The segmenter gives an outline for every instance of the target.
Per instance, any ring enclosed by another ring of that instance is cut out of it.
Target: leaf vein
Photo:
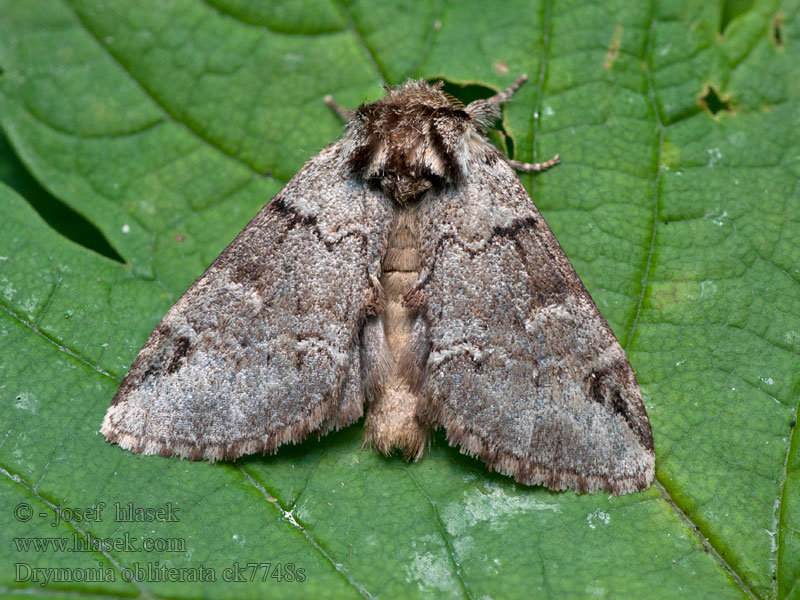
[[[22,317],[4,304],[0,303],[0,309],[4,310],[8,315],[32,331],[47,342],[55,346],[61,351],[82,363],[98,373],[108,378],[119,384],[120,380],[103,369],[98,365],[92,363],[86,358],[75,351],[68,348],[44,333],[33,323]]]
[[[12,473],[3,466],[0,466],[0,474],[6,477],[13,482],[19,485],[31,495],[44,504],[54,512],[60,515],[62,521],[67,524],[76,532],[88,539],[94,538],[90,531],[81,528],[77,521],[71,519],[64,513],[62,513],[57,505],[41,495],[35,488],[25,481],[16,473]],[[90,551],[95,554],[99,554],[115,568],[119,574],[122,574],[124,568],[111,553],[101,548],[102,549]],[[139,590],[140,594],[148,598],[161,598],[142,585],[136,578],[132,578],[129,582]]]
[[[800,400],[795,408],[793,419],[796,424],[792,429],[784,460],[782,479],[780,486],[779,504],[775,521],[775,528],[778,538],[776,553],[775,570],[775,595],[778,596],[777,592],[780,581],[781,557],[783,553],[785,544],[784,541],[790,536],[786,535],[780,536],[781,528],[789,529],[785,517],[785,507],[787,503],[787,483],[790,477],[789,469],[790,457],[800,451],[800,436],[797,435],[797,431],[800,427],[796,423],[800,409]],[[796,579],[791,589],[784,597],[788,598],[796,588],[800,579]]]
[[[358,27],[357,23],[350,12],[341,0],[333,0],[338,7],[346,20],[348,28],[354,36],[358,44],[366,56],[373,68],[383,81],[387,83],[391,83],[390,79],[378,60],[374,50],[367,42],[362,31]]]
[[[447,534],[446,530],[437,510],[436,503],[425,491],[413,475],[407,465],[404,465],[404,470],[418,490],[429,503],[439,532],[444,542],[448,552],[448,556],[454,568],[458,580],[466,597],[471,600],[475,597],[470,590],[463,576],[460,564],[458,560],[450,538]]]
[[[236,465],[236,467],[244,477],[246,481],[258,490],[266,501],[275,506],[281,511],[283,519],[298,530],[306,540],[347,582],[352,587],[362,596],[371,600],[375,598],[362,584],[357,581],[343,565],[335,561],[331,555],[325,550],[307,528],[298,523],[291,511],[283,507],[277,499],[272,497],[258,481],[240,465]]]
[[[201,129],[188,120],[183,120],[180,115],[173,113],[166,104],[160,101],[156,95],[155,91],[150,89],[141,81],[136,78],[126,64],[109,50],[101,41],[94,30],[83,20],[78,12],[70,5],[71,10],[76,20],[85,31],[96,41],[98,48],[102,49],[105,53],[142,92],[165,116],[167,120],[183,127],[205,145],[220,153],[234,160],[239,164],[258,174],[258,170],[252,165],[230,151],[217,144],[203,133]]]
[[[694,535],[706,551],[709,552],[734,581],[743,593],[749,598],[756,600],[757,597],[730,564],[726,561],[707,537],[703,535],[700,529],[674,500],[667,489],[661,483],[657,477],[653,484],[659,491],[663,500],[671,507],[673,511]]]

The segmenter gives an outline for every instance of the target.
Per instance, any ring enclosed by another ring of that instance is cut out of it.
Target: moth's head
[[[381,188],[388,195],[401,204],[417,201],[429,190],[458,184],[465,179],[470,160],[483,155],[488,144],[483,131],[500,113],[487,115],[481,101],[473,102],[467,107],[441,91],[443,83],[428,84],[423,80],[410,80],[397,87],[386,87],[386,96],[375,102],[363,105],[354,111],[347,127],[346,143],[350,165],[357,176]]]

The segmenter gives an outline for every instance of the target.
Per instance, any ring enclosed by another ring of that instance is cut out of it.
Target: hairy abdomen
[[[427,435],[427,428],[419,424],[415,416],[418,403],[423,401],[410,387],[402,371],[402,365],[414,362],[407,356],[411,351],[410,345],[411,333],[416,313],[403,305],[403,298],[415,283],[420,269],[418,246],[414,223],[414,207],[400,208],[389,238],[388,248],[382,265],[383,271],[380,282],[385,292],[387,302],[383,317],[385,333],[392,364],[389,374],[384,381],[380,391],[369,405],[365,427],[365,441],[373,445],[380,451],[388,454],[395,448],[402,449],[406,459],[418,459],[422,455]]]

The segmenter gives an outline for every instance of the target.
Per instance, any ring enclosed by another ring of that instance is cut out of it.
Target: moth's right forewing
[[[424,422],[446,427],[449,441],[466,453],[480,458],[490,467],[527,484],[545,485],[551,488],[620,493],[646,488],[652,479],[654,463],[652,433],[636,380],[627,358],[551,232],[504,158],[495,151],[486,161],[474,161],[468,182],[421,206],[419,217],[422,275],[413,296],[424,298],[422,308],[427,327],[422,392],[430,401],[419,416]]]
[[[262,210],[197,281],[183,294],[151,335],[120,386],[101,428],[107,439],[135,452],[211,459],[232,458],[254,452],[272,452],[283,443],[300,441],[310,433],[320,433],[355,422],[363,412],[365,380],[377,377],[361,359],[373,360],[363,347],[359,332],[367,318],[366,303],[379,272],[391,220],[391,206],[380,194],[352,179],[340,141],[317,154]]]

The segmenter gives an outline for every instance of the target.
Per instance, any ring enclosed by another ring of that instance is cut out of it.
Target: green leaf
[[[468,1],[402,2],[194,0],[123,2],[95,0],[0,0],[0,125],[7,140],[0,149],[0,332],[0,509],[5,525],[0,552],[0,592],[41,595],[195,597],[526,597],[800,598],[800,440],[795,423],[800,395],[800,4],[797,0],[693,2]],[[214,465],[130,454],[96,433],[115,389],[147,336],[166,310],[306,159],[340,135],[342,125],[322,101],[327,93],[347,107],[381,96],[380,82],[397,83],[408,77],[443,78],[457,95],[491,94],[523,73],[531,79],[505,111],[503,126],[517,160],[543,160],[560,153],[562,165],[525,183],[629,355],[641,384],[656,439],[657,481],[647,492],[615,498],[520,486],[449,447],[440,432],[424,459],[413,464],[361,450],[362,424],[262,457]],[[115,507],[164,509],[174,520],[127,522],[116,520]],[[79,553],[57,547],[88,538],[103,540]]]

